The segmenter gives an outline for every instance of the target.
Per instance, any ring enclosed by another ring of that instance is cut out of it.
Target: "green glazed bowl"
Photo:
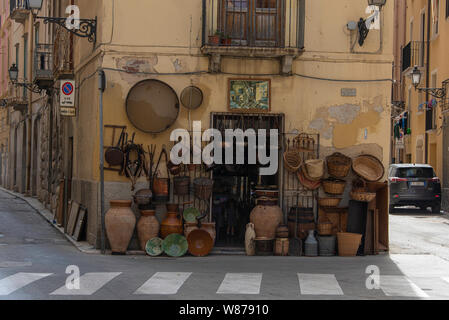
[[[174,257],[180,257],[186,254],[186,253],[188,249],[188,243],[185,237],[179,234],[170,234],[163,240],[162,244],[162,248],[165,253],[169,256]]]
[[[183,212],[183,217],[186,223],[196,223],[196,217],[200,216],[201,215],[200,211],[196,208],[192,207],[188,208],[186,208]]]
[[[161,255],[163,251],[162,246],[163,239],[156,237],[147,241],[146,246],[146,251],[148,255],[153,256],[157,256]]]

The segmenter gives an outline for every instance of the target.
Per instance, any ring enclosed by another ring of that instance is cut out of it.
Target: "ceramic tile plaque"
[[[233,112],[269,112],[271,109],[271,84],[270,79],[229,79],[229,110]]]

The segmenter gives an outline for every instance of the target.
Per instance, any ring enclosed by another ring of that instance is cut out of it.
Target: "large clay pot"
[[[276,230],[280,223],[281,223],[283,214],[281,208],[277,206],[267,206],[257,205],[252,211],[250,215],[250,220],[254,225],[255,230],[257,238],[266,238],[273,239],[275,238]]]
[[[146,244],[148,240],[158,237],[160,225],[155,215],[155,210],[141,210],[141,217],[137,224],[137,231],[141,249],[145,251],[146,249]]]
[[[136,223],[136,218],[131,208],[132,200],[114,200],[110,202],[110,208],[105,215],[105,221],[106,231],[112,251],[112,253],[125,254],[133,234]]]
[[[162,221],[160,231],[162,240],[163,239],[165,239],[168,235],[173,234],[183,234],[183,227],[182,220],[178,218],[178,212],[167,212],[167,214],[166,218]]]

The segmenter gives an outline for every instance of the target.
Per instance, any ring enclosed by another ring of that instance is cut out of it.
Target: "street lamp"
[[[411,74],[412,80],[412,84],[414,85],[415,89],[419,91],[420,92],[425,92],[436,98],[444,100],[447,92],[446,87],[449,83],[449,79],[443,81],[443,87],[439,88],[418,88],[419,84],[420,84],[422,75],[418,67],[416,66],[415,66]]]
[[[371,6],[376,6],[381,7],[385,5],[386,4],[386,0],[368,0],[368,4]]]
[[[18,82],[18,75],[19,71],[15,63],[8,69],[10,79],[13,84],[17,87],[23,87],[30,91],[34,93],[41,93],[43,90],[36,85],[32,83],[23,82],[23,83]]]
[[[415,88],[417,88],[421,81],[421,73],[418,67],[416,66],[415,66],[411,74],[412,80],[412,84],[413,84]]]
[[[32,10],[37,10],[37,11],[41,10],[43,2],[43,0],[28,0],[28,7]]]
[[[18,79],[18,69],[16,65],[17,64],[13,64],[10,68],[9,71],[9,75],[10,79],[14,84]]]

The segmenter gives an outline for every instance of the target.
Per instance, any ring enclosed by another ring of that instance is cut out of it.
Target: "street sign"
[[[76,108],[72,107],[60,107],[60,112],[61,116],[74,117],[76,116]]]
[[[75,81],[71,80],[63,80],[61,81],[60,94],[60,106],[63,107],[75,107]]]

